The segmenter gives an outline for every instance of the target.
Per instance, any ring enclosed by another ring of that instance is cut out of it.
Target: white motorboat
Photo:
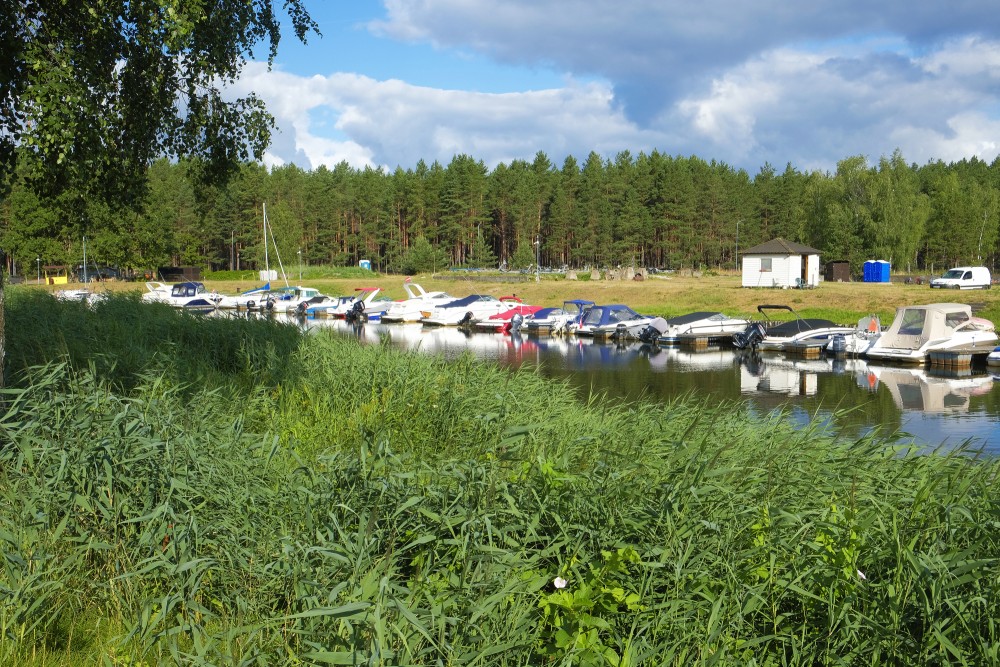
[[[338,319],[353,319],[362,315],[374,304],[377,296],[382,290],[378,287],[363,287],[355,289],[354,294],[336,297],[328,297],[326,301],[310,305],[305,312],[311,317],[330,317]]]
[[[912,363],[924,363],[932,353],[938,352],[980,350],[986,353],[995,346],[998,339],[993,323],[988,320],[972,316],[971,305],[955,303],[937,303],[927,305],[905,306],[897,309],[893,322],[865,353],[870,358]]]
[[[442,291],[427,292],[423,287],[416,283],[405,282],[403,287],[407,294],[406,299],[392,303],[382,315],[381,322],[417,322],[424,316],[422,311],[429,312],[435,307],[456,300],[454,297]]]
[[[881,335],[883,331],[879,317],[874,314],[860,318],[852,334],[837,334],[830,338],[825,348],[827,353],[839,357],[855,357],[864,356]]]
[[[107,298],[107,292],[94,292],[86,288],[73,289],[57,290],[54,294],[55,298],[64,301],[79,301],[91,305]]]
[[[852,334],[855,327],[840,325],[822,318],[803,318],[787,305],[762,304],[756,309],[768,320],[768,311],[785,310],[792,313],[795,319],[768,326],[760,322],[752,322],[744,331],[733,334],[733,345],[739,349],[753,348],[763,351],[791,350],[806,347],[825,348],[832,336]]]
[[[681,340],[687,338],[701,336],[714,336],[731,335],[745,330],[750,323],[748,319],[731,317],[719,312],[698,311],[665,320],[666,329],[657,337],[657,342],[661,344],[675,344]]]
[[[421,321],[425,326],[455,326],[465,323],[472,323],[506,311],[518,305],[517,301],[499,299],[490,295],[474,294],[435,307],[431,310],[427,311]]]
[[[222,295],[217,306],[221,309],[252,310],[259,309],[264,307],[270,292],[270,282],[260,287],[251,289],[235,295]]]
[[[269,292],[265,306],[267,310],[277,313],[292,313],[304,315],[310,307],[320,306],[331,299],[315,288],[298,286],[288,286],[290,287],[272,288]]]
[[[171,293],[172,286],[158,281],[150,281],[145,283],[147,292],[142,295],[142,300],[148,302],[167,302]]]
[[[528,334],[554,334],[570,332],[578,326],[586,310],[595,305],[593,301],[579,299],[565,300],[561,308],[544,308],[525,318],[523,327]]]
[[[587,310],[576,330],[577,335],[584,336],[589,336],[599,339],[606,339],[614,337],[628,337],[637,338],[639,333],[655,318],[651,316],[641,315],[626,305],[620,304],[610,304],[606,305],[594,305]]]
[[[168,286],[161,283],[152,282],[146,283],[148,291],[142,295],[142,299],[147,302],[154,302],[165,303],[174,307],[192,310],[214,310],[217,306],[222,297],[216,292],[207,290],[202,282],[188,281]]]

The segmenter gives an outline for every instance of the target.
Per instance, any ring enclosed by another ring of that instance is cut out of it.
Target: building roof
[[[744,251],[743,255],[819,255],[821,251],[799,243],[787,241],[781,238],[776,238]]]

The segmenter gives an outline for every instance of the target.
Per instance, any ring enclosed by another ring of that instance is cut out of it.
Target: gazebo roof
[[[781,238],[776,238],[753,247],[743,252],[744,255],[753,255],[757,254],[764,255],[819,255],[821,251],[817,249],[798,243],[785,240]]]

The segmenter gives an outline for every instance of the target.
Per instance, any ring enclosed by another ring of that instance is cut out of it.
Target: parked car
[[[930,281],[930,288],[965,289],[991,289],[991,274],[987,267],[980,266],[978,267],[958,267],[950,269],[940,277]]]

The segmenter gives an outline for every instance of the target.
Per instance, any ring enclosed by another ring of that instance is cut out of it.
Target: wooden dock
[[[998,344],[995,340],[982,343],[978,343],[946,351],[932,352],[928,355],[928,361],[931,366],[938,368],[970,368],[973,364],[984,363],[986,358]]]
[[[728,348],[732,347],[733,334],[729,333],[713,333],[711,334],[681,334],[667,341],[661,341],[659,344],[663,346],[673,346],[697,349],[712,348]]]

